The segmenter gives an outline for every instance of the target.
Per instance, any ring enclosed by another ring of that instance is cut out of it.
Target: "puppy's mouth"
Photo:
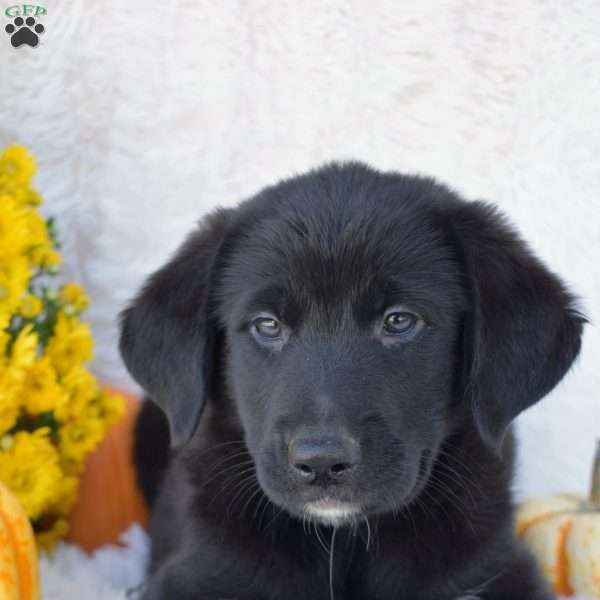
[[[361,513],[361,509],[359,505],[348,502],[343,502],[326,496],[318,500],[308,502],[304,505],[303,510],[306,515],[327,525],[334,526],[338,526],[352,520]]]

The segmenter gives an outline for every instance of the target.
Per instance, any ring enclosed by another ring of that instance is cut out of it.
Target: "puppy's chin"
[[[313,520],[320,522],[325,525],[337,527],[353,521],[361,512],[360,506],[352,503],[342,502],[328,498],[324,498],[319,500],[306,503],[304,506],[303,512]]]

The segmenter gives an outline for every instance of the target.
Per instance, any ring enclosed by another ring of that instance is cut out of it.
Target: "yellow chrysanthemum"
[[[48,505],[45,510],[42,519],[35,523],[34,526],[37,542],[45,551],[50,551],[58,540],[65,536],[69,529],[68,524],[67,517],[71,511],[76,501],[79,482],[78,478],[70,475],[64,475],[60,482],[59,489],[59,494],[55,499],[53,503]]]
[[[57,405],[61,404],[65,395],[65,390],[58,384],[56,373],[49,357],[45,356],[36,361],[27,371],[22,391],[23,399],[23,403],[27,412],[31,415],[36,415],[53,410]]]
[[[0,308],[0,336],[4,335],[6,338],[0,338],[0,350],[3,350],[6,346],[7,341],[9,336],[7,331],[6,331],[9,325],[11,318],[10,312],[7,311]],[[4,340],[4,343],[1,341]]]
[[[9,368],[25,370],[31,366],[35,360],[38,343],[38,338],[35,332],[32,325],[27,325],[19,332],[12,347],[9,362]]]
[[[25,197],[25,205],[32,207],[37,207],[41,205],[43,201],[41,196],[37,190],[31,188],[27,190]]]
[[[17,421],[21,408],[18,395],[14,389],[7,388],[0,377],[0,436],[1,436],[14,427]]]
[[[55,413],[58,419],[64,422],[78,418],[81,415],[89,411],[90,405],[97,396],[99,392],[98,385],[94,376],[81,365],[77,365],[70,370],[62,380],[62,383],[65,394],[55,409]]]
[[[27,294],[21,299],[21,303],[19,309],[19,314],[26,318],[33,318],[39,315],[43,307],[42,301],[36,296],[32,294]]]
[[[43,269],[49,269],[56,268],[61,262],[61,257],[60,253],[50,248],[50,246],[43,245],[33,247],[29,255],[32,264]]]
[[[22,255],[30,244],[28,236],[28,217],[27,212],[21,205],[20,207],[14,197],[6,195],[0,195],[0,260],[7,261],[16,256]]]
[[[79,478],[69,475],[65,475],[61,482],[60,493],[53,507],[51,507],[51,511],[61,515],[69,515],[75,504],[77,499],[77,495],[79,484]]]
[[[74,367],[92,359],[93,343],[90,329],[88,325],[73,317],[60,313],[57,322],[54,333],[47,346],[46,351],[60,375],[65,375]]]
[[[78,462],[82,461],[85,456],[95,448],[101,439],[105,430],[105,426],[100,418],[92,417],[71,422],[61,427],[59,448],[62,456],[67,460]]]
[[[37,337],[30,325],[21,330],[12,346],[10,356],[6,356],[4,348],[0,360],[0,435],[11,429],[15,424],[22,408],[21,390],[27,369],[34,363],[37,347]],[[8,341],[8,336],[3,332],[3,347]]]
[[[41,428],[32,433],[26,432],[19,432],[15,434],[11,445],[0,453],[0,478],[16,495],[29,517],[34,520],[39,517],[48,504],[54,502],[60,493],[59,485],[62,478],[57,451],[49,437],[49,429]]]
[[[28,239],[29,246],[33,247],[38,246],[44,246],[50,249],[52,245],[52,242],[49,236],[46,221],[38,211],[33,208],[27,207],[25,210]]]
[[[68,283],[61,288],[59,296],[60,300],[65,306],[65,312],[75,312],[77,313],[86,310],[89,304],[89,299],[84,289],[80,285],[73,283]],[[69,306],[71,310],[69,311]]]
[[[102,408],[102,417],[107,427],[111,425],[119,419],[125,413],[125,400],[123,396],[113,392],[103,391],[100,400]]]
[[[67,518],[77,499],[77,490],[79,486],[79,479],[70,475],[64,475],[60,482],[59,489],[59,493],[52,504],[47,506],[41,519],[34,523],[35,536],[38,544],[45,552],[50,552],[58,540],[64,537],[69,530],[69,523]]]
[[[0,311],[13,313],[18,307],[21,299],[26,292],[30,277],[30,271],[28,261],[23,256],[14,257],[9,260],[0,260]]]
[[[38,544],[40,548],[47,552],[51,551],[59,540],[66,536],[69,530],[68,520],[63,516],[56,516],[48,529],[44,529],[40,531],[36,531],[35,536]]]
[[[26,188],[28,187],[36,169],[34,160],[24,147],[19,145],[14,145],[5,149],[0,156],[0,191],[9,192],[15,188]]]
[[[67,516],[76,501],[79,480],[87,455],[97,446],[108,426],[124,413],[124,401],[118,394],[100,389],[96,379],[84,368],[84,363],[92,358],[93,343],[89,326],[78,320],[77,315],[87,308],[89,301],[83,287],[68,283],[58,291],[48,287],[41,297],[37,275],[57,273],[61,258],[56,248],[54,227],[36,210],[42,201],[40,194],[29,186],[35,171],[34,161],[23,147],[13,146],[0,153],[0,477],[17,495],[33,523],[39,545],[48,549],[68,531]],[[51,425],[32,432],[28,429],[42,423]],[[15,336],[10,325],[22,328]],[[55,322],[55,306],[60,308]],[[36,320],[23,327],[27,319]]]

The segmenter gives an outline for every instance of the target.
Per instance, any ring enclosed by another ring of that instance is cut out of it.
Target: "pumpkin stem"
[[[595,508],[600,508],[600,439],[597,441],[596,452],[593,465],[592,474],[592,480],[589,501],[590,505]]]

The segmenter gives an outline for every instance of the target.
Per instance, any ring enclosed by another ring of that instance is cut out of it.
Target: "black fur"
[[[171,260],[152,277],[123,316],[121,347],[126,366],[168,416],[174,451],[152,513],[153,552],[144,600],[462,600],[547,600],[554,597],[540,578],[530,556],[515,538],[510,488],[514,453],[510,422],[554,387],[578,355],[583,322],[563,284],[538,261],[496,210],[481,202],[468,203],[430,179],[380,173],[360,164],[331,165],[270,187],[234,210],[218,212],[206,219]],[[166,463],[166,421],[161,426],[149,405],[141,414],[138,445],[144,488],[152,497]]]
[[[168,423],[162,410],[157,405],[150,401],[145,401],[136,420],[134,435],[134,463],[136,467],[137,483],[149,506],[153,506],[155,501],[158,496],[163,477],[168,467],[170,456],[170,439]]]

